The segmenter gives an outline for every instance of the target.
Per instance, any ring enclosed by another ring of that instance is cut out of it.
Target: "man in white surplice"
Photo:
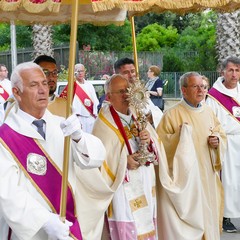
[[[47,110],[49,90],[47,80],[40,66],[31,62],[26,62],[18,65],[14,70],[11,76],[12,90],[17,103],[11,109],[5,122],[0,129],[0,239],[10,239],[14,240],[25,239],[37,240],[50,239],[59,239],[66,240],[73,239],[69,235],[71,224],[67,216],[65,223],[62,222],[59,217],[59,207],[60,202],[53,203],[56,199],[60,199],[64,144],[64,136],[70,136],[70,149],[68,181],[68,198],[67,203],[72,205],[71,212],[71,217],[77,224],[77,216],[75,202],[76,178],[75,169],[80,167],[83,169],[100,167],[105,157],[105,149],[100,140],[94,136],[83,132],[79,120],[75,114],[66,119],[53,115]],[[45,132],[45,137],[40,134],[32,123],[36,119],[40,119],[44,122],[43,129]],[[80,213],[81,205],[77,212]],[[87,219],[88,215],[82,216]],[[78,227],[76,233],[80,232]]]
[[[239,82],[240,78],[240,58],[234,57],[229,57],[222,62],[222,76],[218,78],[210,90],[206,103],[212,108],[222,125],[227,135],[227,149],[223,164],[222,175],[222,181],[224,189],[224,200],[225,204],[224,207],[223,230],[227,232],[236,232],[237,230],[231,221],[231,218],[240,218],[240,207],[239,203],[240,195],[240,178],[239,155],[240,131],[240,86]]]

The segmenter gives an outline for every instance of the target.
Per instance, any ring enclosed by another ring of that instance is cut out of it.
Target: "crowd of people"
[[[87,240],[176,240],[198,239],[205,240],[219,240],[222,230],[229,232],[237,231],[230,218],[240,218],[240,208],[238,202],[240,195],[239,167],[237,153],[240,137],[239,123],[240,119],[240,59],[236,57],[229,57],[222,62],[221,75],[211,87],[208,79],[196,72],[187,72],[180,77],[179,82],[182,98],[178,103],[166,110],[163,101],[164,84],[160,77],[161,69],[154,65],[148,67],[148,80],[144,88],[146,105],[141,105],[141,117],[138,109],[130,103],[129,90],[139,83],[134,61],[128,58],[118,59],[114,65],[114,75],[105,77],[105,94],[99,101],[92,85],[85,78],[86,70],[84,65],[79,63],[74,67],[75,79],[71,110],[72,114],[66,117],[67,95],[68,85],[58,97],[56,93],[58,69],[55,59],[50,56],[40,55],[32,62],[21,63],[14,68],[9,81],[6,65],[0,64],[0,187],[0,240],[41,240],[45,239],[58,240],[82,239]],[[70,140],[67,172],[66,201],[66,215],[60,218],[63,201],[62,196],[64,170],[66,143],[66,137]]]

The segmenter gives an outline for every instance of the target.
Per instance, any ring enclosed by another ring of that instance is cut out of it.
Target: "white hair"
[[[38,69],[42,71],[43,72],[42,68],[38,65],[36,63],[30,62],[25,62],[16,66],[13,71],[10,78],[12,87],[17,87],[22,93],[23,91],[23,80],[21,75],[23,71],[27,70]]]
[[[105,81],[104,88],[105,94],[109,92],[110,90],[110,86],[113,80],[117,78],[120,78],[126,80],[128,83],[128,81],[125,77],[120,74],[113,74],[110,78]]]
[[[85,66],[83,64],[79,63],[74,65],[76,66],[74,67],[75,71],[77,70],[81,67],[83,67],[85,71]]]

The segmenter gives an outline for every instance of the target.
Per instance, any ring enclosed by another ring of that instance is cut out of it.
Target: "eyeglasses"
[[[117,94],[121,94],[122,95],[128,92],[128,90],[126,89],[121,89],[121,90],[110,92],[111,94],[115,94],[113,93]]]
[[[57,77],[58,75],[58,70],[51,71],[44,69],[43,70],[44,74],[45,72],[46,77],[50,77],[48,76],[52,75],[52,77]]]
[[[76,73],[74,74],[78,74],[84,72],[86,71],[84,70],[78,70],[74,72]]]

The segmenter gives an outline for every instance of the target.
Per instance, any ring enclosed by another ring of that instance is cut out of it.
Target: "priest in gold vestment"
[[[158,209],[161,229],[159,239],[164,240],[174,239],[179,240],[219,240],[222,228],[223,206],[223,190],[219,175],[222,165],[222,161],[226,143],[226,136],[218,120],[211,109],[205,104],[201,102],[204,96],[204,86],[202,80],[201,75],[195,72],[189,72],[180,77],[179,83],[183,98],[180,102],[165,112],[157,128],[157,132],[164,145],[167,157],[167,161],[160,162],[159,170],[160,184],[160,209]]]
[[[108,209],[107,215],[108,221],[109,233],[112,240],[157,240],[158,238],[156,187],[155,167],[152,161],[146,158],[146,162],[140,163],[139,158],[139,143],[147,143],[147,149],[154,157],[154,164],[165,157],[163,146],[159,143],[157,133],[148,122],[146,129],[139,129],[137,119],[133,109],[129,107],[129,102],[127,94],[129,85],[127,80],[121,74],[115,74],[105,84],[105,90],[110,104],[103,106],[94,125],[93,134],[102,140],[107,152],[106,160],[101,168],[101,173],[110,187],[118,185]],[[125,174],[121,180],[118,176],[121,169],[125,170]],[[103,235],[102,240],[110,239]]]

